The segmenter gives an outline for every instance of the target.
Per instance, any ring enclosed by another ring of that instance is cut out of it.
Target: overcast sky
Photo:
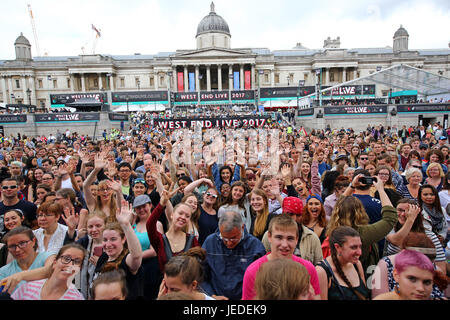
[[[214,0],[216,12],[226,20],[230,28],[232,48],[261,47],[277,50],[292,49],[298,42],[310,49],[322,49],[325,38],[340,36],[341,48],[392,47],[392,37],[401,24],[409,33],[409,49],[422,49],[447,48],[450,41],[450,0],[343,0],[339,1],[323,0],[308,1],[300,0]],[[47,52],[51,56],[73,56],[81,54],[84,46],[86,54],[92,52],[94,34],[91,23],[101,30],[101,36],[98,40],[95,52],[102,54],[124,55],[137,53],[146,54],[155,54],[159,52],[172,52],[178,49],[196,49],[195,37],[198,24],[210,11],[210,0],[126,0],[79,0],[75,1],[47,0],[2,0],[2,18],[0,22],[0,60],[15,59],[14,42],[22,31],[32,45],[32,56],[37,55],[27,4],[32,6],[41,53]]]

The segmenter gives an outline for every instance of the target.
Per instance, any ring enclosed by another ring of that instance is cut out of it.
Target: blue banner
[[[234,90],[240,90],[240,72],[234,72]]]
[[[195,90],[195,73],[189,73],[189,91],[194,92]]]

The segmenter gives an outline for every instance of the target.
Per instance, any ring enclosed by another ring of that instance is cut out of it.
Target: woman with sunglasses
[[[218,209],[218,198],[219,194],[215,187],[210,186],[203,195],[203,200],[200,206],[200,215],[198,221],[199,231],[199,235],[198,240],[201,246],[206,238],[217,230],[218,226],[217,207]]]
[[[19,287],[10,297],[14,300],[86,300],[71,281],[79,271],[80,272],[82,262],[86,253],[86,250],[78,244],[68,244],[61,248],[51,266],[51,273],[49,277],[44,279],[29,282]]]
[[[12,261],[0,268],[0,278],[8,283],[12,281],[17,284],[22,285],[21,281],[26,280],[32,280],[26,278],[24,271],[32,270],[51,265],[55,256],[55,252],[37,252],[37,241],[32,230],[27,227],[19,226],[6,234],[2,241],[5,243],[5,247],[7,251],[12,258]]]

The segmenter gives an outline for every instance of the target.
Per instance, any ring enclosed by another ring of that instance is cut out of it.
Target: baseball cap
[[[282,208],[282,212],[285,213],[292,213],[296,215],[302,215],[303,205],[302,200],[296,197],[286,197],[283,201]]]
[[[146,195],[140,195],[136,197],[133,202],[133,208],[135,208],[146,204],[147,203],[151,202],[151,199]]]
[[[444,136],[441,136],[440,135],[439,140],[445,140],[448,139]]]
[[[337,156],[335,160],[336,161],[338,161],[342,159],[348,160],[348,159],[347,155],[343,154],[341,154]]]

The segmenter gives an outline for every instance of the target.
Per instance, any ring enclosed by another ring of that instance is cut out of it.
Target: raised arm
[[[134,214],[132,209],[132,205],[127,202],[126,200],[122,200],[121,205],[121,210],[116,212],[116,216],[117,220],[121,227],[124,232],[126,239],[129,252],[126,258],[126,263],[130,270],[132,274],[136,274],[138,271],[142,263],[142,248],[140,243],[131,225],[131,220]]]
[[[187,186],[186,186],[184,190],[184,194],[188,194],[194,192],[195,188],[199,187],[201,184],[205,183],[212,187],[214,186],[213,182],[209,179],[205,178],[203,178],[194,181]]]
[[[94,168],[83,183],[83,189],[87,206],[90,212],[94,210],[96,202],[96,200],[92,194],[90,190],[90,187],[97,177],[97,175],[100,171],[102,169],[107,165],[107,161],[101,158],[101,157],[98,153],[95,157],[94,164]]]
[[[406,212],[406,220],[403,226],[396,233],[388,235],[386,238],[389,242],[395,245],[400,247],[407,236],[411,230],[412,227],[417,216],[420,212],[420,207],[416,205],[409,204],[407,209]]]

